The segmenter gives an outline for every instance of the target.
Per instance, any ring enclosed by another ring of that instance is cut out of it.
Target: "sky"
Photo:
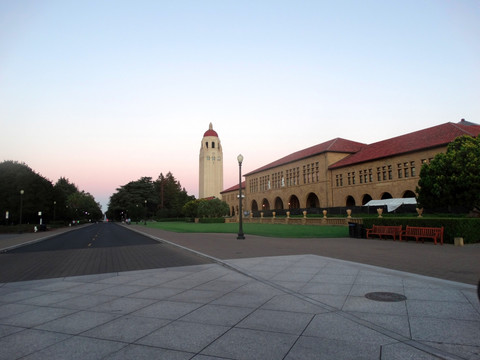
[[[153,178],[171,172],[189,194],[198,197],[198,159],[202,137],[211,122],[220,139],[223,149],[225,189],[238,183],[238,153],[244,156],[242,171],[246,173],[294,152],[338,137],[364,143],[370,143],[448,122],[469,121],[480,124],[480,2],[476,0],[414,0],[316,1],[142,0],[128,1],[0,0],[0,161],[11,160],[22,162],[54,183],[63,176],[96,198],[105,212],[110,197],[118,187],[146,176]]]

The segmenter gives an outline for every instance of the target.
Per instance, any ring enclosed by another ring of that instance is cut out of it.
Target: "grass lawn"
[[[243,230],[245,234],[258,235],[262,236],[288,238],[328,238],[349,237],[349,228],[346,226],[326,226],[304,225],[265,224],[259,224],[247,223],[243,225]],[[157,228],[168,231],[188,233],[238,233],[239,227],[238,223],[228,223],[208,224],[198,223],[176,222],[159,222],[153,223],[149,222],[147,226]]]

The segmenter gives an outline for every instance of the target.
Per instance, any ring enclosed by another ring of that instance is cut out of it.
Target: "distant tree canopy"
[[[164,176],[162,172],[154,182],[151,177],[143,177],[136,181],[132,181],[116,189],[116,193],[111,196],[107,213],[107,217],[114,220],[131,219],[134,221],[154,217],[164,218],[173,217],[184,216],[183,209],[183,205],[195,197],[189,196],[186,191],[170,172]]]
[[[76,186],[63,177],[54,185],[47,179],[35,172],[25,164],[12,161],[5,161],[0,164],[0,204],[1,224],[19,224],[21,215],[22,223],[37,223],[40,217],[37,213],[41,212],[42,222],[47,223],[53,221],[88,220],[96,221],[102,218],[101,206],[96,202],[91,194],[80,192]],[[8,219],[5,217],[8,211]],[[72,202],[73,198],[77,199]]]
[[[420,206],[428,208],[453,207],[463,207],[469,209],[480,208],[480,138],[475,138],[468,136],[463,136],[456,139],[448,145],[446,153],[440,153],[436,155],[429,164],[424,164],[421,169],[419,182],[417,187],[418,199]]]

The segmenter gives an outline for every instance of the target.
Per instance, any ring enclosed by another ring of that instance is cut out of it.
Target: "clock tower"
[[[204,134],[202,139],[199,157],[199,199],[213,197],[221,199],[221,195],[220,193],[223,189],[223,155],[221,143],[217,133],[213,128],[212,123],[210,123],[209,128]]]

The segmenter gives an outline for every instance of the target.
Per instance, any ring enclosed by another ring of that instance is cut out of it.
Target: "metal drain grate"
[[[397,293],[387,292],[373,292],[365,294],[365,297],[370,300],[385,302],[394,302],[405,301],[407,298],[403,295]]]

